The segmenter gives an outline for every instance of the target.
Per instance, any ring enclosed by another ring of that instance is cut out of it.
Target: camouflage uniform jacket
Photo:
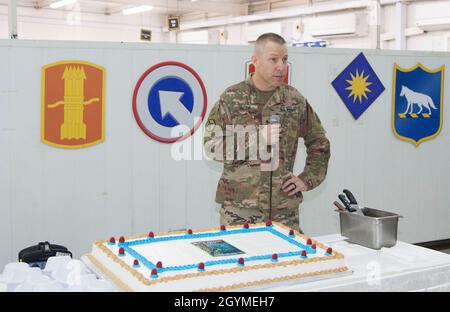
[[[259,126],[268,124],[270,116],[275,115],[280,116],[279,156],[279,167],[273,171],[272,186],[272,208],[297,208],[304,196],[289,196],[281,190],[281,185],[286,179],[285,175],[293,170],[298,144],[298,138],[303,137],[307,155],[304,171],[298,176],[307,186],[309,190],[313,189],[325,179],[330,155],[330,143],[318,117],[306,100],[296,89],[288,85],[283,85],[276,89],[274,93],[266,103],[256,103],[256,88],[253,83],[251,76],[246,80],[234,85],[225,90],[218,101],[212,109],[207,120],[204,135],[204,146],[207,153],[219,148],[222,157],[215,159],[224,163],[224,170],[219,181],[215,199],[217,203],[231,202],[236,208],[269,209],[269,193],[270,171],[261,171],[261,160],[249,160],[248,153],[248,140],[246,140],[246,158],[242,160],[237,160],[236,143],[232,149],[231,156],[227,151],[225,137],[231,133],[225,129],[227,125]],[[214,127],[220,127],[224,133],[223,137],[213,135],[212,131]]]

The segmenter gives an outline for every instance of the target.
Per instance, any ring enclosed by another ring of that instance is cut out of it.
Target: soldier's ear
[[[256,65],[258,59],[256,55],[257,54],[253,54],[251,58],[251,60],[254,66],[255,65]]]

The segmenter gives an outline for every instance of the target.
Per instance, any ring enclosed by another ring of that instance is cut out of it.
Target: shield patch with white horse
[[[411,68],[403,68],[395,64],[394,67],[393,92],[393,112],[392,116],[393,130],[396,136],[402,140],[408,141],[413,143],[417,146],[425,140],[429,140],[437,136],[441,130],[442,126],[442,120],[444,88],[444,65],[439,68],[432,70],[419,63]]]

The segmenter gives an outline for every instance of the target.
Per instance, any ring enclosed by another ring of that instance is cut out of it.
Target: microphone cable
[[[269,220],[272,220],[272,195],[273,175],[273,165],[272,146],[270,146],[271,157],[270,168],[270,172],[269,191]],[[280,117],[277,115],[271,115],[269,121],[269,123],[270,125],[275,124],[279,124],[280,122]]]

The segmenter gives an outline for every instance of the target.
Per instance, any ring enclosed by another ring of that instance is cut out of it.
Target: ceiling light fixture
[[[77,2],[77,0],[62,0],[54,2],[49,5],[50,7],[51,8],[56,9],[54,8],[59,8]]]
[[[129,15],[133,14],[140,13],[152,10],[153,8],[152,6],[146,5],[141,5],[143,6],[139,6],[123,10],[122,11],[123,14],[125,15]]]

